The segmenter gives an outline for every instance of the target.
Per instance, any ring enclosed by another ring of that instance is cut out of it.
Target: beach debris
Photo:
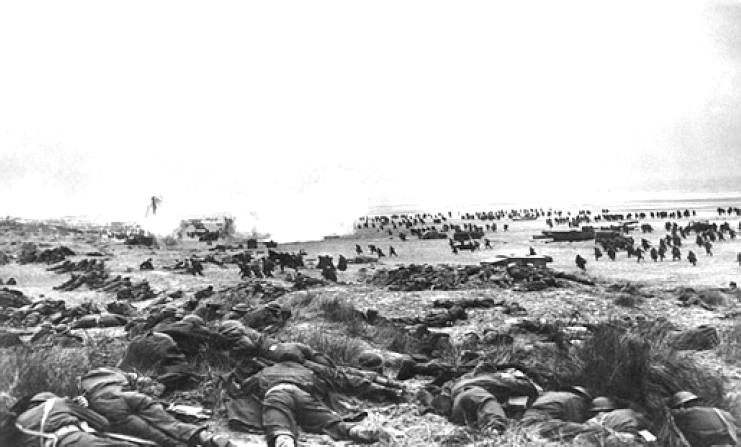
[[[32,300],[28,297],[22,292],[17,290],[6,288],[0,289],[0,308],[18,308],[32,304]]]
[[[62,261],[69,256],[75,256],[75,252],[65,246],[56,247],[56,248],[39,251],[38,246],[32,243],[25,243],[22,247],[20,256],[18,260],[19,264],[38,263],[54,264]]]
[[[105,270],[106,266],[104,261],[99,261],[95,259],[84,259],[77,262],[66,260],[51,267],[47,268],[47,271],[52,271],[58,274],[68,273],[73,271],[86,272],[97,270]]]

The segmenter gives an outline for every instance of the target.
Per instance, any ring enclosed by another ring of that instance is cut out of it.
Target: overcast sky
[[[239,230],[255,225],[285,241],[334,233],[373,206],[384,205],[506,202],[665,188],[697,184],[738,173],[741,158],[741,2],[692,0],[652,1],[359,1],[196,2],[4,2],[0,13],[0,214],[33,217],[82,214],[141,221],[150,195],[163,196],[162,214],[175,221],[181,216],[226,211],[236,216]],[[315,218],[300,229],[286,222],[291,213]]]

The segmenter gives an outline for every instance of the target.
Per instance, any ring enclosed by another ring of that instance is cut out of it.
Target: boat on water
[[[569,242],[591,240],[595,239],[596,231],[591,227],[583,227],[579,230],[564,230],[546,231],[542,231],[543,235],[543,238],[548,238],[553,239],[554,242],[562,242],[564,241]]]
[[[513,263],[519,265],[532,265],[545,267],[548,263],[553,262],[553,257],[542,255],[527,255],[523,256],[509,255],[498,255],[494,257],[479,263],[483,266],[507,266]]]

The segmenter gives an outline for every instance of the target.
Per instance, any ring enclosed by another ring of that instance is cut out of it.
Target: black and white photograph
[[[37,1],[0,4],[0,446],[160,446],[164,447],[431,446],[593,447],[642,446],[695,447],[739,445],[741,430],[741,166],[741,0],[388,1]]]

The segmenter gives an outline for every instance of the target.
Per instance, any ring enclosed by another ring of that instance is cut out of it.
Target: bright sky
[[[373,205],[484,203],[595,195],[699,181],[737,173],[741,160],[741,6],[739,0],[517,1],[340,1],[197,2],[177,1],[3,2],[0,14],[0,215],[32,216],[91,215],[120,220],[142,220],[149,196],[163,195],[162,214],[167,226],[184,216],[226,211],[236,216],[239,231],[267,230],[278,240],[297,240],[341,232]]]

